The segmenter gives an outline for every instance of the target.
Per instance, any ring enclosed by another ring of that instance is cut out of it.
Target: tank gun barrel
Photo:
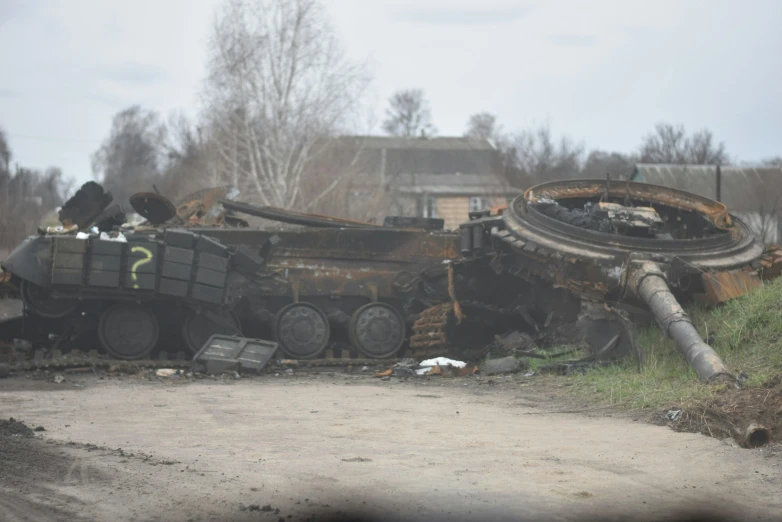
[[[276,207],[259,205],[222,199],[218,202],[225,208],[229,210],[275,221],[292,224],[324,228],[361,228],[378,227],[378,225],[328,216],[300,212]]]
[[[676,342],[679,350],[685,357],[688,363],[695,371],[700,379],[705,382],[721,379],[734,380],[733,375],[713,348],[704,341],[687,315],[670,290],[664,275],[656,264],[646,263],[640,266],[635,278],[635,286],[638,296],[646,303],[664,332]]]

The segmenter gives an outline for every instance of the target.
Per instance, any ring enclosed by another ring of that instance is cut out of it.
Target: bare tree
[[[4,130],[0,127],[0,172],[8,173],[10,171],[11,151],[10,146],[8,143],[6,135]]]
[[[53,210],[64,203],[73,182],[64,178],[62,171],[58,168],[52,166],[43,172],[22,167],[16,166],[15,171],[11,171],[12,151],[4,131],[0,128],[0,250],[5,251],[14,247],[26,236],[34,232],[37,225],[50,216]],[[57,221],[55,216],[52,225]]]
[[[182,197],[201,189],[224,185],[227,181],[221,178],[219,170],[219,157],[214,140],[206,139],[200,127],[196,126],[182,114],[173,114],[168,120],[164,150],[165,162],[161,172],[160,191],[174,201],[178,200]]]
[[[60,169],[53,167],[42,172],[21,167],[12,176],[8,171],[0,173],[0,250],[6,250],[14,247],[26,236],[34,232],[36,226],[40,224],[57,224],[57,218],[52,213],[54,209],[64,203],[73,182],[64,179]]]
[[[481,112],[470,116],[465,134],[465,137],[480,139],[488,139],[496,141],[499,136],[501,131],[495,115],[487,112]]]
[[[634,156],[616,152],[610,152],[594,150],[589,153],[581,171],[581,177],[588,179],[604,179],[607,174],[614,179],[629,179],[637,162]]]
[[[698,164],[703,165],[728,164],[730,160],[723,142],[716,143],[710,130],[704,129],[688,136],[683,125],[674,125],[666,123],[660,123],[655,126],[655,130],[644,138],[639,153],[639,161],[643,163],[670,164]]]
[[[517,185],[524,186],[547,179],[565,179],[575,177],[580,171],[584,148],[582,144],[576,143],[564,136],[556,140],[552,137],[550,129],[546,124],[535,129],[522,131],[510,137],[506,157],[507,164],[510,171],[509,176],[512,182]]]
[[[138,106],[133,106],[116,114],[113,119],[110,135],[92,157],[93,172],[97,180],[103,183],[106,189],[112,192],[117,202],[127,206],[130,196],[136,192],[153,190],[153,184],[158,183],[164,161],[166,129],[155,112],[145,110]]]
[[[429,103],[426,99],[423,90],[419,89],[398,90],[389,100],[389,106],[386,110],[386,118],[382,125],[383,130],[390,135],[403,137],[432,136],[436,134],[436,130],[431,121],[431,111]]]
[[[306,202],[300,190],[304,178],[328,145],[329,139],[344,130],[369,80],[365,65],[351,62],[342,50],[321,4],[315,0],[226,0],[216,17],[212,32],[208,70],[203,99],[206,109],[205,138],[213,143],[218,157],[219,177],[263,204],[285,207],[313,208],[339,185],[340,177],[331,180]]]
[[[782,156],[777,156],[773,157],[767,158],[761,161],[762,166],[778,167],[782,168]]]

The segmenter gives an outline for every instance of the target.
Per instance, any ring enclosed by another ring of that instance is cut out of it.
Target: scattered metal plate
[[[222,334],[216,334],[211,336],[195,356],[195,360],[206,364],[207,373],[216,374],[239,369],[259,371],[264,368],[278,348],[278,343],[274,342]]]
[[[756,271],[736,270],[711,273],[704,273],[702,279],[705,290],[709,300],[713,304],[719,304],[729,300],[749,293],[762,286],[762,282]]]

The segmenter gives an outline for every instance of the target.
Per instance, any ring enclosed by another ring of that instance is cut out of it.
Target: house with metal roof
[[[390,204],[387,214],[440,218],[444,220],[446,229],[457,228],[459,224],[467,220],[468,212],[482,210],[494,206],[507,204],[508,200],[519,193],[519,189],[511,187],[504,177],[498,150],[490,140],[461,137],[417,137],[413,138],[368,136],[338,137],[339,150],[356,150],[355,173],[350,176],[348,187],[349,201],[366,200],[379,188],[389,194]]]
[[[779,222],[782,217],[782,167],[754,166],[669,165],[668,165],[637,164],[630,180],[660,185],[690,192],[722,202],[727,206],[729,211],[743,220],[767,243],[778,243],[782,241],[782,227]]]

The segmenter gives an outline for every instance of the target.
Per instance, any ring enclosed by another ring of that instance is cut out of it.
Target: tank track
[[[518,316],[513,310],[507,309],[481,302],[465,300],[457,302],[462,316],[462,322],[457,321],[456,305],[452,302],[445,303],[431,307],[423,311],[413,325],[410,340],[411,355],[429,357],[446,355],[457,356],[464,356],[469,355],[471,359],[480,356],[481,352],[489,349],[482,346],[465,346],[459,334],[461,328],[497,330],[501,329],[502,318]]]
[[[182,351],[172,354],[160,351],[158,359],[147,359],[131,360],[104,358],[95,349],[86,354],[76,350],[63,354],[56,350],[48,357],[44,357],[43,350],[39,350],[32,359],[12,361],[8,363],[11,370],[21,372],[40,370],[64,370],[76,368],[87,368],[95,370],[116,368],[158,368],[162,366],[178,369],[188,369],[194,367],[197,363],[192,359],[188,359]],[[285,366],[321,367],[338,366],[369,366],[374,367],[386,365],[392,365],[398,362],[397,358],[384,359],[344,358],[326,357],[328,358],[304,360],[278,359],[279,363]]]
[[[437,351],[445,348],[448,344],[448,330],[449,317],[453,317],[454,311],[454,304],[449,302],[434,306],[423,311],[414,323],[412,327],[412,334],[410,338],[410,349],[416,353],[421,352]]]
[[[37,350],[32,359],[11,361],[10,368],[16,371],[51,370],[61,370],[72,368],[90,367],[95,369],[102,368],[109,368],[113,366],[145,368],[158,368],[162,365],[178,368],[188,368],[194,364],[194,360],[187,358],[184,352],[171,353],[167,352],[160,352],[157,359],[150,359],[128,360],[108,358],[102,357],[96,349],[86,353],[76,349],[64,354],[59,350],[53,350],[50,356],[43,350]]]

